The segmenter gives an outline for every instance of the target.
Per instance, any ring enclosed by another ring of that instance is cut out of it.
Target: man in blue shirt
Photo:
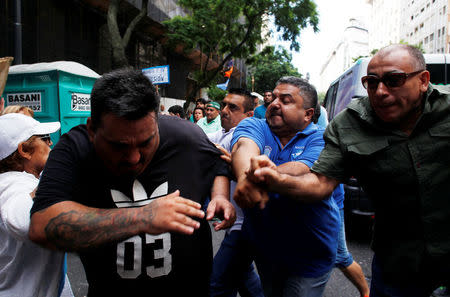
[[[294,176],[306,173],[318,157],[324,146],[323,129],[315,125],[312,121],[317,100],[316,90],[305,80],[294,77],[282,77],[273,92],[274,100],[267,108],[266,121],[254,118],[244,119],[235,130],[232,141],[232,165],[237,181],[234,198],[239,205],[245,209],[246,218],[242,229],[246,234],[253,248],[265,295],[270,296],[322,296],[327,281],[334,264],[337,246],[337,237],[339,226],[339,213],[335,201],[329,197],[312,203],[302,203],[294,196],[290,196],[288,189],[277,191],[267,192],[268,185],[257,179],[254,173],[259,167],[269,165],[281,172]],[[258,164],[258,155],[268,155],[270,164]],[[276,188],[276,184],[269,187]]]
[[[259,106],[255,108],[254,113],[254,117],[261,119],[265,119],[265,115],[267,108],[269,105],[273,100],[273,96],[272,91],[268,91],[270,90],[264,92],[264,104]]]

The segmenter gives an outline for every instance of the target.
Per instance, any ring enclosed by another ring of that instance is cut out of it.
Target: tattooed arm
[[[72,201],[59,202],[43,210],[32,213],[29,234],[31,240],[48,248],[72,251],[87,249],[112,242],[118,242],[140,233],[159,234],[166,232],[177,232],[185,234],[192,234],[201,224],[191,217],[204,218],[204,212],[200,210],[201,205],[193,201],[181,197],[178,190],[162,198],[157,199],[145,206],[136,208],[104,209],[91,208]]]

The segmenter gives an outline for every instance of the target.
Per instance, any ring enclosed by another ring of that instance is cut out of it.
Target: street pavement
[[[370,271],[371,259],[373,254],[369,247],[370,241],[370,235],[367,231],[362,234],[358,234],[347,239],[348,248],[357,262],[361,265],[366,277],[370,279],[371,275]],[[83,268],[81,262],[76,254],[68,254],[68,274],[72,288],[73,293],[75,297],[83,297],[87,295],[88,286]],[[358,297],[360,296],[357,290],[344,276],[340,270],[334,269],[325,290],[324,297]],[[213,237],[213,245],[214,253],[217,251],[224,236],[224,231],[220,231],[218,232],[212,231]]]

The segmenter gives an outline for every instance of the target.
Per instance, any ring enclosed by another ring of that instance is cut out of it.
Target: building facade
[[[370,51],[381,48],[387,45],[400,42],[401,37],[401,33],[403,29],[401,26],[402,22],[402,11],[404,8],[404,0],[370,0],[366,1],[371,5],[369,28],[369,49]]]
[[[355,62],[355,59],[361,56],[366,56],[369,54],[368,39],[368,31],[365,24],[361,21],[353,18],[351,18],[348,25],[344,30],[342,39],[337,44],[332,51],[323,65],[320,72],[320,79],[317,88],[322,91],[327,89],[332,81],[333,81]]]
[[[448,10],[450,4],[450,0],[398,0],[394,1],[388,0],[367,0],[372,7],[371,12],[371,25],[369,31],[369,47],[371,50],[380,48],[395,43],[404,42],[414,45],[421,45],[425,53],[450,53],[449,41],[450,42],[448,31],[450,18]]]
[[[401,36],[402,39],[411,44],[421,44],[426,54],[427,53],[448,53],[449,51],[448,27],[449,17],[448,10],[449,0],[406,0],[407,4],[402,14],[402,18],[403,22],[402,26],[404,29]]]
[[[0,4],[0,32],[2,39],[0,46],[0,57],[7,56],[15,57],[13,64],[29,64],[41,62],[64,61],[75,61],[88,67],[100,74],[110,71],[116,67],[112,63],[112,52],[111,41],[106,19],[109,1],[105,0],[35,0],[31,1],[17,0],[2,0]],[[148,14],[136,27],[126,48],[126,54],[129,64],[137,69],[142,69],[155,66],[170,65],[170,85],[159,85],[160,96],[180,99],[184,99],[191,88],[192,82],[189,78],[189,73],[199,68],[202,60],[201,53],[197,51],[187,54],[180,50],[172,50],[164,46],[164,39],[166,30],[161,22],[177,15],[186,15],[185,11],[177,5],[175,0],[155,0],[148,3]],[[123,32],[131,21],[139,12],[142,6],[142,0],[128,0],[120,2],[118,18],[119,29]],[[245,81],[245,71],[237,71],[233,81],[235,85]],[[216,60],[211,67],[218,67]]]

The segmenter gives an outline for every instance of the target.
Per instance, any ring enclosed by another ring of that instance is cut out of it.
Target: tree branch
[[[124,35],[122,42],[123,46],[125,47],[127,46],[132,33],[138,23],[146,16],[147,16],[148,4],[148,0],[142,0],[142,7],[140,12],[130,23]]]
[[[249,37],[255,25],[257,15],[251,19],[246,33],[244,37],[239,44],[234,47],[230,52],[222,61],[216,69],[208,75],[207,75],[205,79],[200,82],[199,85],[201,87],[208,84],[217,74],[219,71],[223,69],[223,67],[227,61],[231,59],[236,51],[238,51],[247,40]]]
[[[122,43],[122,39],[120,33],[117,21],[117,17],[119,4],[119,0],[111,0],[109,4],[107,15],[107,23],[111,39],[111,44],[113,52],[113,64],[120,67],[128,66],[128,62],[125,55],[125,50]]]

